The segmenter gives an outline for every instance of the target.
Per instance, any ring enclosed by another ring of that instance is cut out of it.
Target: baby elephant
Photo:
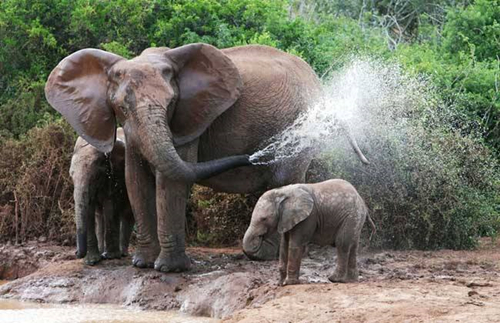
[[[357,249],[362,228],[367,216],[372,227],[372,234],[376,229],[368,214],[368,210],[363,200],[352,185],[346,181],[338,179],[334,179],[314,184],[295,184],[268,191],[259,199],[253,212],[250,225],[245,234],[243,242],[243,251],[251,258],[253,254],[258,253],[264,239],[277,230],[282,235],[279,258],[280,284],[290,285],[299,283],[299,274],[302,255],[306,246],[310,242],[321,245],[334,245],[337,249],[337,265],[334,273],[328,279],[333,282],[352,282],[358,280],[357,257]]]
[[[97,264],[102,258],[112,259],[127,255],[129,242],[134,223],[133,215],[127,194],[125,183],[125,152],[126,144],[123,129],[117,128],[116,142],[112,151],[107,155],[99,151],[80,137],[76,141],[71,163],[70,172],[74,185],[75,216],[77,231],[77,258],[85,257],[84,262],[89,265]]]

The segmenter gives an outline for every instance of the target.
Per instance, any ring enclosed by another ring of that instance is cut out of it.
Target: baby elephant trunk
[[[252,260],[274,260],[278,258],[279,254],[279,249],[280,237],[278,233],[273,234],[268,237],[260,236],[253,234],[250,227],[245,234],[243,241],[243,251],[248,258]]]

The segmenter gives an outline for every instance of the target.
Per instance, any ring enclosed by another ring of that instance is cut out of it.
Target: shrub
[[[233,246],[239,244],[250,222],[252,211],[260,194],[231,194],[214,192],[212,189],[195,185],[188,205],[188,226],[187,230],[189,243],[193,245],[214,246]]]
[[[74,204],[72,200],[73,187],[69,173],[70,162],[74,144],[76,138],[70,126],[60,120],[32,129],[20,140],[7,139],[0,142],[0,196],[0,238],[20,242],[44,236],[49,239],[61,242],[65,240],[74,241],[75,229],[73,217]]]
[[[491,150],[487,148],[474,127],[451,106],[439,99],[439,94],[429,87],[429,82],[409,77],[396,66],[387,68],[388,64],[357,64],[359,69],[346,71],[347,75],[357,75],[361,80],[357,84],[359,111],[352,111],[351,126],[371,164],[363,167],[349,148],[339,143],[323,154],[315,174],[310,180],[317,181],[333,177],[346,179],[354,184],[366,201],[371,211],[372,217],[378,227],[375,245],[386,248],[410,248],[425,249],[448,248],[456,249],[473,248],[478,238],[484,235],[496,235],[500,230],[500,175],[498,162]],[[362,86],[378,89],[374,95],[367,94],[371,90]]]

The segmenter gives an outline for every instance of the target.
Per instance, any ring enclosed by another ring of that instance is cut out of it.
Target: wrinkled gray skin
[[[352,282],[358,280],[357,257],[358,244],[363,225],[367,216],[374,232],[375,227],[368,214],[368,210],[363,200],[352,185],[344,180],[335,179],[313,184],[297,184],[267,191],[259,200],[253,212],[251,222],[245,234],[243,242],[243,250],[251,259],[259,257],[264,239],[277,231],[282,235],[279,257],[280,285],[298,284],[301,260],[305,247],[311,242],[320,245],[334,245],[337,249],[337,263],[335,271],[328,279],[333,282]]]
[[[126,162],[126,178],[128,194],[137,223],[137,247],[133,262],[136,267],[153,267],[162,272],[183,271],[190,267],[190,261],[185,252],[185,216],[187,195],[192,184],[197,183],[220,191],[234,193],[249,193],[303,181],[312,156],[306,151],[289,160],[263,166],[252,166],[248,156],[267,145],[270,138],[290,126],[298,115],[306,111],[321,89],[319,80],[309,65],[297,57],[270,47],[255,45],[230,48],[220,50],[210,45],[198,43],[171,49],[165,47],[145,49],[139,56],[129,60],[111,53],[95,49],[84,49],[70,55],[60,62],[50,75],[45,88],[47,101],[58,110],[82,137],[103,152],[109,152],[113,148],[116,119],[122,123],[127,141]],[[277,254],[277,242],[269,242],[270,254]],[[357,147],[350,141],[362,161],[366,161]]]
[[[117,131],[117,140],[112,151],[107,156],[86,142],[83,138],[79,137],[76,142],[70,168],[70,174],[74,184],[75,218],[77,229],[77,249],[76,254],[78,258],[84,258],[84,262],[89,265],[97,264],[102,258],[108,259],[119,258],[127,255],[129,242],[134,223],[134,219],[126,191],[124,170],[125,166],[125,140],[123,131],[120,127]]]

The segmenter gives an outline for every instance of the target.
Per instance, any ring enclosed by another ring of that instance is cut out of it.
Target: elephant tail
[[[358,200],[364,210],[366,217],[371,227],[371,232],[369,237],[369,241],[371,241],[373,236],[376,234],[377,230],[376,226],[370,216],[370,214],[369,210],[364,201],[360,196],[358,196]]]
[[[377,229],[373,221],[370,216],[369,212],[367,212],[367,218],[370,224],[371,228],[372,229],[369,237],[369,241],[371,241],[374,234],[375,236]]]
[[[339,119],[338,121],[342,130],[343,130],[346,135],[351,146],[355,152],[362,163],[366,165],[369,165],[370,163],[366,157],[364,156],[359,147],[355,138],[350,129],[350,128],[346,122]]]

